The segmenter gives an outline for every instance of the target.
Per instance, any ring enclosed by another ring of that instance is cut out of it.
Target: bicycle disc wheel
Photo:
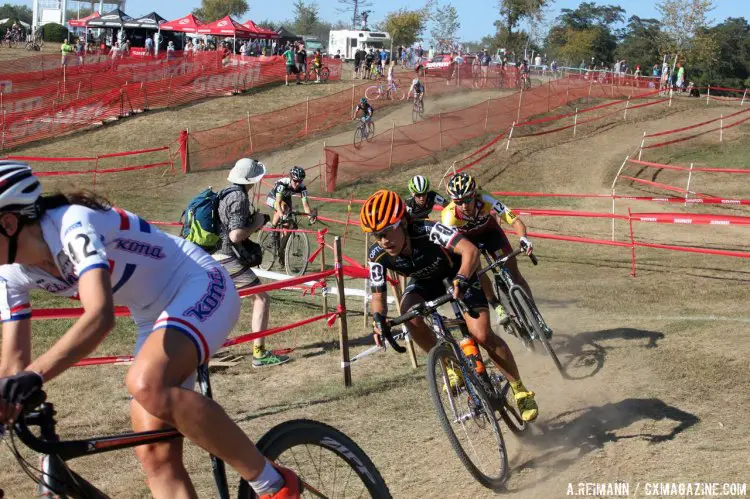
[[[484,486],[494,490],[502,486],[508,475],[508,461],[506,448],[495,412],[484,390],[468,379],[463,379],[463,386],[458,389],[451,388],[448,378],[447,367],[460,372],[460,364],[448,344],[442,343],[433,348],[429,354],[427,364],[427,374],[430,392],[441,424],[448,437],[452,447],[465,467],[476,480]],[[472,390],[476,394],[479,404],[471,394]]]
[[[279,424],[266,433],[257,443],[259,450],[269,459],[280,465],[294,470],[309,488],[301,493],[301,497],[306,498],[318,497],[333,498],[368,497],[389,499],[391,495],[386,484],[378,470],[364,451],[351,439],[331,426],[311,420],[293,420]],[[248,499],[257,497],[245,480],[241,480],[238,497],[242,499]]]
[[[355,130],[354,139],[354,147],[356,148],[360,148],[362,144],[363,138],[363,129],[361,126],[357,126],[359,127]]]
[[[285,265],[287,274],[293,277],[302,275],[306,270],[308,265],[309,251],[309,242],[306,234],[297,232],[290,234],[285,246]]]
[[[321,69],[320,74],[320,78],[323,82],[327,82],[329,78],[330,74],[330,72],[328,68],[325,67]]]
[[[380,90],[379,86],[375,85],[368,87],[365,92],[365,97],[369,100],[375,101],[376,100],[380,97]]]
[[[375,135],[375,128],[374,124],[371,120],[367,122],[367,132],[366,139],[368,142],[372,141]]]
[[[262,230],[258,232],[257,241],[262,250],[262,262],[259,266],[260,269],[267,271],[273,267],[276,257],[276,250],[273,237],[274,233],[272,232]]]
[[[547,337],[545,332],[541,326],[539,318],[540,314],[535,304],[531,301],[526,293],[523,289],[517,289],[514,294],[514,298],[522,310],[522,312],[526,317],[526,323],[533,328],[537,338],[543,346],[548,355],[550,356],[559,372],[565,374],[562,365]]]

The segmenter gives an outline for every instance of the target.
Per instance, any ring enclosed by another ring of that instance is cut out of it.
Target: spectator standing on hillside
[[[227,270],[237,290],[245,290],[260,284],[260,280],[251,268],[258,265],[262,258],[262,249],[255,243],[250,241],[250,237],[268,222],[270,217],[257,211],[250,200],[249,191],[254,185],[260,182],[266,173],[266,167],[261,163],[248,157],[238,160],[227,178],[231,185],[219,194],[218,212],[220,223],[220,231],[221,241],[217,250],[213,257]],[[266,293],[253,294],[252,332],[256,333],[267,329],[270,303],[270,296]],[[263,338],[254,341],[252,366],[256,368],[279,365],[288,361],[288,357],[275,355],[265,350]]]
[[[299,44],[297,51],[296,56],[298,75],[297,84],[301,84],[300,79],[301,75],[305,75],[307,70],[306,65],[307,53],[303,44]]]
[[[381,75],[386,73],[386,66],[389,56],[389,55],[385,50],[381,50],[379,55],[380,61],[381,71]]]
[[[74,50],[66,38],[61,45],[61,66],[66,66],[68,57]]]
[[[295,55],[291,47],[288,47],[286,51],[282,55],[286,60],[286,70],[285,83],[288,87],[289,83],[289,74],[296,74],[296,83],[300,84],[298,71],[294,61]]]
[[[75,53],[77,57],[78,65],[83,65],[84,63],[85,51],[85,47],[83,42],[80,37],[79,39],[78,37],[75,47]]]
[[[682,92],[685,88],[685,70],[682,64],[678,62],[677,67],[677,73],[676,86],[678,91]]]
[[[150,37],[146,37],[145,41],[145,45],[144,45],[146,56],[153,56],[153,39]]]
[[[170,61],[174,59],[175,57],[175,49],[174,42],[170,40],[167,47],[166,52],[167,60]]]
[[[362,51],[358,49],[358,50],[355,51],[354,58],[354,78],[361,78],[361,74],[362,56]]]

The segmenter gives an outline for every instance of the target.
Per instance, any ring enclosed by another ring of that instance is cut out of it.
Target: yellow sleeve
[[[451,201],[441,212],[441,220],[442,224],[451,227],[458,227],[458,221],[455,215],[455,210],[456,206],[454,202]]]
[[[491,196],[484,194],[481,199],[485,202],[485,205],[490,207],[490,210],[495,212],[507,225],[512,225],[517,218],[517,215],[508,207],[501,202],[497,200]]]

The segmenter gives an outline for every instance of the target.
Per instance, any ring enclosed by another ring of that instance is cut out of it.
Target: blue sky
[[[453,4],[458,8],[461,25],[459,35],[462,40],[479,40],[482,36],[495,32],[493,23],[497,18],[497,0],[453,0]],[[200,5],[200,0],[128,0],[126,11],[129,15],[138,16],[155,10],[160,14],[170,20],[180,17]],[[265,19],[280,21],[291,18],[293,0],[275,0],[271,2],[256,2],[249,0],[251,8],[249,12],[240,22],[250,19],[257,21]],[[716,7],[711,16],[717,23],[730,16],[750,18],[750,0],[715,0]],[[630,0],[626,1],[611,0],[597,3],[623,5],[627,12],[627,16],[636,15],[643,17],[658,17],[654,0]],[[407,4],[409,8],[419,8],[423,0],[407,3],[402,0],[373,0],[371,21],[379,21],[390,11],[397,10]],[[340,4],[335,0],[318,0],[322,18],[331,21],[343,19],[347,16],[336,11]],[[575,8],[580,4],[580,0],[556,0],[547,11],[546,21],[550,22],[558,15],[561,8]],[[69,8],[76,8],[76,1],[68,0]],[[31,0],[23,0],[15,3],[33,4]],[[440,0],[439,4],[444,4],[446,0]]]

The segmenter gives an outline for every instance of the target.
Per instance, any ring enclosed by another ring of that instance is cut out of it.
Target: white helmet
[[[31,167],[25,162],[7,161],[0,161],[0,211],[19,211],[30,206],[35,204],[41,195],[41,186],[39,180],[33,175]]]
[[[255,184],[261,181],[266,173],[266,168],[264,164],[249,158],[243,158],[238,160],[230,172],[228,178],[229,181],[235,184],[244,185]]]

